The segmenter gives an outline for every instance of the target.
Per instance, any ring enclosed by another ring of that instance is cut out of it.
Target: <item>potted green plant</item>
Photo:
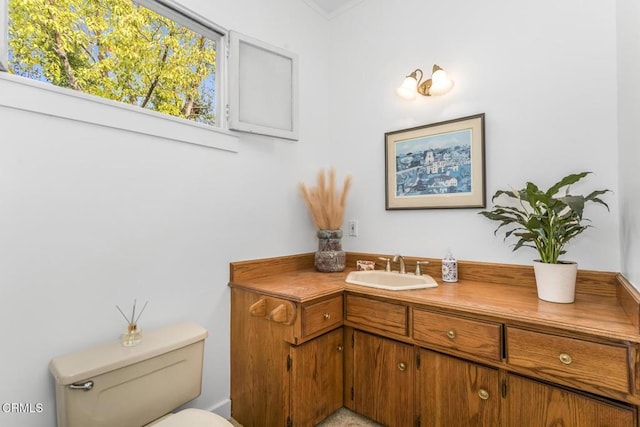
[[[529,247],[537,250],[540,260],[534,260],[534,270],[539,298],[550,302],[569,303],[574,301],[577,270],[577,262],[563,261],[558,258],[566,253],[565,245],[574,238],[590,227],[589,220],[583,217],[584,206],[589,202],[603,205],[609,210],[608,205],[599,197],[611,190],[596,190],[586,196],[570,194],[569,186],[579,181],[591,172],[584,172],[568,175],[544,191],[529,181],[521,190],[499,190],[493,195],[492,202],[499,198],[509,197],[514,203],[507,205],[497,204],[490,210],[479,212],[483,216],[500,223],[494,233],[506,227],[504,240],[512,236],[518,239],[514,246],[514,251],[523,247]],[[558,194],[565,187],[565,192]]]

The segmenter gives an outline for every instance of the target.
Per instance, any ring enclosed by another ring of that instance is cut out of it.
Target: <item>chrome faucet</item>
[[[399,271],[401,274],[405,274],[406,273],[405,262],[404,257],[400,255],[395,255],[393,258],[393,262],[398,262],[399,260]]]

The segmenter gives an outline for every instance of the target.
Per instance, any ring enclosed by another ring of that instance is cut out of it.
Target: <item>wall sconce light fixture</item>
[[[415,99],[417,93],[426,96],[433,96],[442,95],[450,91],[454,84],[448,77],[445,71],[439,66],[434,64],[433,66],[431,78],[422,82],[423,74],[422,69],[417,69],[407,76],[402,84],[396,91],[399,96],[405,99],[411,100]],[[418,72],[420,75],[418,79]]]

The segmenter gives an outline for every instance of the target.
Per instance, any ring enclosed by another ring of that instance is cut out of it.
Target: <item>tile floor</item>
[[[352,412],[344,408],[341,408],[316,427],[383,427],[370,420]],[[231,420],[232,424],[237,427],[242,427],[241,425],[233,420]]]
[[[352,412],[344,408],[341,408],[316,427],[340,427],[344,426],[353,427],[363,427],[367,426],[372,427],[382,427],[382,426],[366,418]]]

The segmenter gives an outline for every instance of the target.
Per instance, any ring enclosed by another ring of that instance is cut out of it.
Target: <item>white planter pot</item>
[[[564,262],[557,264],[551,264],[534,261],[533,264],[536,281],[538,297],[543,300],[556,303],[573,303],[575,296],[575,287],[578,267],[577,263],[571,262]]]

